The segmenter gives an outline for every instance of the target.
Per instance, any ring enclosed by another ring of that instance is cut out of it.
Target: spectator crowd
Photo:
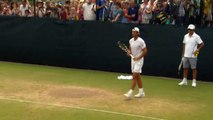
[[[35,17],[41,17],[55,18],[59,19],[63,21],[80,20],[94,20],[125,23],[158,24],[179,25],[194,24],[208,27],[213,26],[213,19],[212,21],[213,13],[213,0],[141,0],[111,0],[113,1],[105,0],[71,0],[59,1],[45,0],[47,1],[36,0],[36,2],[26,0],[22,1],[16,1],[0,0],[0,15],[12,16]]]

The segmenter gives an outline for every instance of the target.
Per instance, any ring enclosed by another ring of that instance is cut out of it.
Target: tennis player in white
[[[143,89],[142,82],[141,78],[140,73],[142,73],[142,69],[144,62],[144,57],[147,53],[147,50],[146,45],[144,41],[140,36],[139,38],[140,33],[139,28],[135,27],[132,30],[132,38],[129,40],[130,48],[128,52],[129,56],[130,54],[134,57],[132,58],[131,59],[131,68],[133,75],[133,79],[132,81],[130,90],[125,94],[123,95],[127,97],[127,98],[131,98],[133,94],[133,92],[136,86],[137,83],[139,90],[138,94],[137,94],[134,96],[140,98],[145,96],[145,93]]]
[[[195,26],[192,24],[190,24],[187,29],[188,29],[188,33],[184,36],[183,45],[182,53],[183,69],[183,80],[178,84],[181,85],[187,85],[187,82],[188,70],[190,66],[192,70],[192,78],[193,78],[192,82],[192,86],[195,87],[196,87],[196,83],[197,71],[196,67],[197,65],[197,58],[200,50],[204,47],[204,43],[201,39],[199,35],[195,33]]]

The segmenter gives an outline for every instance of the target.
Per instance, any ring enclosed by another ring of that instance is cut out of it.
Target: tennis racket
[[[120,49],[127,53],[128,55],[128,50],[129,50],[127,46],[123,43],[122,44],[119,40],[117,43]],[[130,53],[130,57],[133,58],[135,58],[131,55]]]
[[[179,76],[180,72],[183,62],[182,58],[181,61],[178,67],[178,74]]]

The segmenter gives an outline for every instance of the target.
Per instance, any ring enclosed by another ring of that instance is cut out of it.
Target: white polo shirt
[[[194,53],[197,49],[198,44],[204,43],[203,42],[200,37],[199,35],[198,35],[194,32],[192,36],[190,38],[189,33],[184,36],[183,44],[185,44],[185,46],[184,57],[195,58],[197,57],[193,55],[195,54]]]
[[[137,40],[134,40],[134,38],[131,38],[129,42],[131,49],[132,54],[135,58],[136,57],[142,54],[143,50],[142,52],[142,49],[146,48],[146,45],[143,39],[139,37],[138,36]]]
[[[96,20],[96,15],[94,11],[92,9],[93,7],[96,8],[96,5],[94,3],[88,4],[89,3],[84,3],[82,6],[83,10],[83,14],[84,20]]]

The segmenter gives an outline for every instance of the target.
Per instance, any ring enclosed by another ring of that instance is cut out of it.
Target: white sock
[[[186,82],[187,82],[187,78],[183,78],[183,81]]]
[[[128,92],[129,94],[133,93],[133,90],[131,88]]]
[[[193,79],[193,82],[196,82],[196,79]]]
[[[143,93],[143,88],[139,88],[139,93]]]

